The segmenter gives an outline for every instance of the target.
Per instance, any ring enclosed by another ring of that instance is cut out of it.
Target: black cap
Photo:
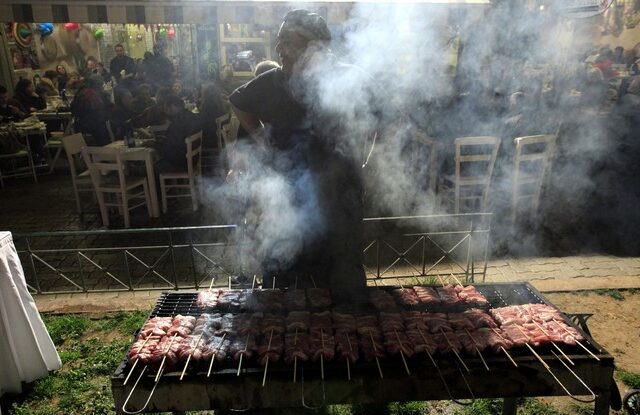
[[[296,33],[311,41],[331,42],[331,34],[325,21],[319,14],[310,12],[303,9],[296,9],[287,13],[282,24],[280,31],[291,31]]]

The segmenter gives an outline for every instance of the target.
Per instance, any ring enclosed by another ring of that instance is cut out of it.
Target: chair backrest
[[[215,119],[217,128],[216,132],[218,141],[218,149],[222,149],[224,139],[223,138],[223,128],[230,122],[231,118],[231,113],[227,113]]]
[[[66,153],[72,176],[74,180],[78,173],[76,165],[76,158],[81,155],[83,147],[86,147],[86,143],[82,134],[81,133],[77,133],[68,136],[62,137],[61,140]]]
[[[240,123],[237,117],[232,115],[230,118],[228,123],[222,125],[221,134],[223,142],[225,148],[232,149],[236,142],[238,134]]]
[[[112,121],[108,120],[106,122],[106,128],[111,142],[114,142],[116,139],[112,129],[111,122]]]
[[[422,150],[426,150],[428,154],[428,166],[426,170],[428,174],[428,187],[435,195],[437,180],[437,143],[435,139],[426,135],[422,132],[418,132],[413,136],[413,140],[422,148],[418,149],[419,153],[417,157],[419,161],[424,161],[424,155]]]
[[[201,163],[202,137],[202,131],[199,132],[188,137],[185,140],[187,151],[186,155],[187,159],[187,164],[189,177],[200,176],[202,168]]]
[[[542,186],[549,171],[551,158],[555,152],[555,147],[557,136],[552,134],[548,135],[540,135],[519,137],[514,139],[515,145],[514,170],[512,195],[513,199],[514,215],[517,208],[518,200],[522,198],[532,198],[532,206],[535,210],[539,201]]]
[[[489,136],[479,136],[477,137],[463,137],[455,139],[455,143],[456,153],[455,157],[456,165],[456,183],[459,183],[461,179],[489,185],[495,163],[500,142],[497,137]]]
[[[125,166],[120,149],[105,147],[95,147],[89,146],[82,149],[83,158],[89,170],[91,178],[95,188],[97,189],[103,185],[104,180],[107,175],[114,176],[113,172],[118,180],[118,185],[124,193],[126,184],[125,173]]]

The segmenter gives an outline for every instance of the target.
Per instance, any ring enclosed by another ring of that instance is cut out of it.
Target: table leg
[[[147,152],[146,158],[145,160],[147,176],[148,181],[151,204],[152,217],[159,217],[160,215],[156,185],[154,164],[153,157],[151,152]]]
[[[502,415],[516,415],[517,409],[517,398],[504,398],[503,401],[503,406]]]

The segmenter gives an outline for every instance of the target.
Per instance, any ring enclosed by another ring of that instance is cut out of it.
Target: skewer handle
[[[139,360],[140,359],[136,359],[133,364],[124,382],[123,381],[123,386],[126,386],[127,383],[137,364]]]

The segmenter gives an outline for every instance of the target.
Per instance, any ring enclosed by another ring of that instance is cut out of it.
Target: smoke
[[[607,97],[607,83],[588,75],[589,66],[583,63],[584,39],[575,39],[575,23],[549,8],[543,12],[527,9],[522,2],[500,1],[489,6],[402,4],[354,4],[347,21],[332,29],[334,36],[330,58],[312,48],[290,83],[294,95],[310,109],[309,122],[324,141],[319,147],[327,147],[358,165],[370,161],[364,169],[367,215],[410,215],[451,212],[451,208],[438,206],[433,187],[434,171],[441,177],[453,168],[453,142],[456,137],[491,135],[501,139],[501,148],[492,181],[489,209],[497,213],[492,237],[513,253],[532,255],[542,252],[561,236],[573,240],[588,236],[588,231],[570,236],[577,229],[582,229],[580,219],[599,184],[593,173],[609,160],[610,132],[597,114]],[[324,194],[302,149],[297,148],[284,155],[257,153],[254,147],[243,149],[247,172],[231,186],[224,186],[213,193],[216,200],[229,200],[229,195],[242,199],[245,207],[226,210],[248,213],[247,247],[241,259],[245,267],[257,267],[253,259],[266,255],[287,266],[333,226],[326,212]],[[560,133],[549,181],[542,196],[540,209],[524,211],[524,225],[512,227],[510,220],[514,138],[519,136]],[[415,137],[431,137],[438,145],[437,159],[429,142]],[[367,160],[373,135],[378,137],[372,157]]]

